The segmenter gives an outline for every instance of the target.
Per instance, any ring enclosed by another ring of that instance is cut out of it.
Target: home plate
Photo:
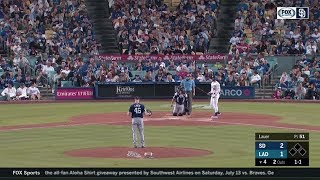
[[[172,120],[177,120],[186,119],[182,117],[181,115],[181,117],[177,116],[179,117],[169,116],[164,116],[163,119]]]

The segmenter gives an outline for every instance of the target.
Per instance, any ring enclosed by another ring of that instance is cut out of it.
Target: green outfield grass
[[[40,129],[33,129],[14,131],[0,131],[0,167],[121,167],[254,167],[254,132],[290,132],[290,130],[243,126],[177,127],[157,127],[151,126],[145,128],[146,139],[147,146],[159,146],[188,147],[213,151],[214,153],[205,157],[165,159],[142,160],[129,160],[67,157],[62,153],[68,150],[95,147],[122,146],[130,147],[132,145],[131,138],[131,126],[125,126],[93,125],[89,126],[65,127]],[[126,112],[128,108],[128,103],[100,103],[70,103],[48,104],[24,104],[0,105],[0,111],[1,115],[0,126],[28,124],[35,124],[53,122],[66,121],[71,117],[76,115],[115,112]],[[225,102],[220,104],[221,112],[238,112],[277,115],[283,118],[282,122],[294,124],[320,125],[319,119],[317,113],[320,105],[314,104],[261,103],[239,103]],[[310,132],[310,142],[311,158],[310,165],[313,167],[320,167],[320,132]],[[169,111],[169,103],[159,102],[145,102],[146,106],[154,111]],[[197,103],[195,107],[200,104],[207,105],[204,103]]]

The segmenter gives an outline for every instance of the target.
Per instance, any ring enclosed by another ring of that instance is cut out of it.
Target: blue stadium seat
[[[15,88],[19,88],[20,84],[21,83],[15,82],[13,84]]]
[[[71,81],[61,81],[61,87],[73,87],[73,82]]]

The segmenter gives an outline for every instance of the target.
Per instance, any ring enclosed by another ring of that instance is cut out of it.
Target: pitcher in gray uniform
[[[134,148],[137,148],[138,133],[139,131],[141,146],[143,149],[145,146],[144,129],[144,125],[143,118],[144,114],[149,115],[149,114],[146,110],[144,105],[140,103],[140,99],[139,97],[135,97],[134,102],[130,107],[128,113],[129,117],[130,115],[132,119],[132,124],[133,142]]]

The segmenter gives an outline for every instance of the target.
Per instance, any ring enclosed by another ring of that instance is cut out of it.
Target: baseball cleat
[[[221,115],[221,113],[219,112],[217,112],[217,115]]]
[[[212,120],[217,119],[218,119],[218,116],[214,115],[216,116],[211,116],[211,118]]]
[[[134,148],[138,148],[135,144],[134,147]]]
[[[145,148],[145,146],[141,146],[141,148]]]

